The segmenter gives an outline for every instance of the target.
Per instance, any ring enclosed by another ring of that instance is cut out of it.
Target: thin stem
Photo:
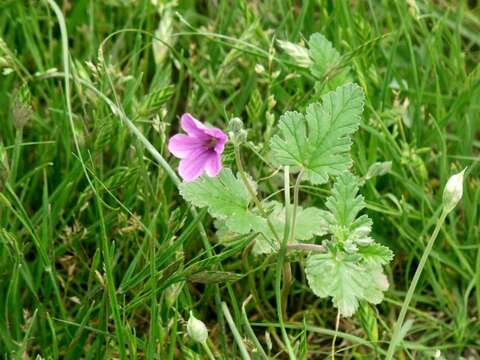
[[[252,187],[246,175],[241,159],[239,145],[235,140],[233,140],[236,164],[241,178],[254,202],[261,214],[266,220],[269,227],[278,243],[281,244],[276,270],[276,284],[275,289],[277,308],[277,314],[279,321],[283,338],[287,348],[290,359],[295,359],[295,357],[285,326],[283,319],[282,306],[281,275],[286,249],[286,241],[282,241],[279,235],[270,220],[269,217]],[[286,235],[283,240],[289,240]],[[288,174],[288,166],[286,171]]]
[[[401,339],[399,339],[400,333],[409,305],[411,301],[422,272],[432,249],[434,243],[444,222],[448,212],[444,210],[437,221],[436,226],[431,236],[423,253],[411,283],[409,287],[404,301],[402,305],[400,313],[394,326],[394,329],[390,344],[387,351],[386,360],[392,360],[397,346]]]
[[[209,359],[210,360],[216,360],[215,357],[212,352],[210,348],[207,343],[207,341],[206,341],[202,343],[202,346],[205,351],[206,352]]]
[[[335,328],[335,332],[334,336],[332,340],[331,352],[332,360],[336,359],[335,358],[335,344],[337,337],[339,327],[340,317],[340,313],[338,310],[337,314]]]
[[[291,214],[290,207],[291,209],[290,200],[290,177],[289,166],[284,166],[284,196],[285,220],[284,235],[281,247],[284,248],[289,241],[290,235],[291,221],[292,223],[290,212]],[[290,263],[287,261],[282,263],[283,267],[283,283],[281,291],[281,305],[282,315],[285,319],[287,316],[286,310],[287,306],[288,296],[292,280],[292,276],[291,267]]]
[[[302,168],[297,177],[294,188],[294,201],[293,208],[292,223],[291,230],[290,243],[293,243],[295,240],[296,224],[297,212],[299,200],[299,190],[302,177],[304,173],[304,169]]]
[[[245,301],[242,304],[241,310],[245,329],[249,336],[251,340],[254,344],[256,348],[259,357],[260,357],[265,360],[268,360],[268,357],[253,330],[250,324],[246,311],[246,306],[251,299],[252,299],[252,295],[249,295]]]
[[[280,237],[269,218],[269,217],[262,205],[246,175],[241,158],[240,152],[240,148],[239,144],[235,141],[233,141],[235,157],[237,167],[241,178],[245,186],[256,206],[260,212],[261,216],[265,218],[269,227],[278,243],[282,242]]]
[[[284,237],[278,255],[277,263],[276,265],[275,294],[277,306],[277,315],[279,322],[281,331],[287,350],[290,359],[292,360],[296,358],[287,333],[286,330],[283,317],[282,294],[282,269],[284,266],[284,261],[286,253],[286,247],[289,237],[289,222],[286,222],[285,226],[286,228]],[[289,179],[289,166],[284,166],[285,200],[286,221],[289,221],[289,211],[290,203],[289,205],[290,198],[289,194],[290,190]],[[284,278],[285,287],[287,284],[288,279]]]
[[[239,348],[241,357],[244,360],[249,360],[251,359],[245,347],[245,345],[239,332],[237,328],[229,310],[228,307],[225,302],[221,302],[223,313],[232,332],[234,339],[236,343]]]

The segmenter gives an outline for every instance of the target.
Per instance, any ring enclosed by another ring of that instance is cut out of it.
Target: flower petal
[[[214,148],[215,151],[219,154],[221,154],[224,150],[225,143],[226,143],[228,138],[226,134],[224,132],[217,128],[209,128],[205,130],[205,133],[212,137],[216,139],[216,144]]]
[[[203,142],[199,139],[182,134],[178,134],[170,138],[168,145],[168,149],[172,154],[178,158],[182,159],[188,157],[188,155],[194,151],[202,148]]]
[[[207,137],[206,131],[204,130],[209,129],[200,122],[191,115],[192,114],[186,113],[181,116],[181,128],[191,136],[203,139]]]
[[[210,159],[212,151],[202,149],[200,150],[196,150],[189,154],[187,158],[181,160],[178,169],[180,175],[184,181],[192,181],[194,180],[203,174],[207,161]]]
[[[215,152],[211,152],[210,156],[205,165],[205,170],[208,176],[213,177],[217,176],[219,173],[222,167],[221,158],[221,156]]]

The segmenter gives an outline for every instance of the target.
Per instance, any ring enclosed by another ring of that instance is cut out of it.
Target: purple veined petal
[[[211,152],[207,161],[205,165],[205,170],[208,176],[213,177],[217,176],[221,170],[222,166],[221,160],[221,156],[215,152]]]
[[[189,113],[186,113],[181,116],[181,128],[191,136],[204,139],[208,137],[206,133],[205,132],[208,128],[201,123],[201,122],[196,119]]]
[[[183,180],[187,182],[194,180],[203,174],[207,162],[210,158],[212,152],[208,150],[202,149],[200,150],[196,150],[190,153],[188,157],[181,160],[178,169],[178,171]]]
[[[214,147],[215,152],[218,154],[222,154],[224,150],[225,145],[227,141],[227,136],[223,137],[225,138],[220,138],[217,142],[217,143]]]
[[[223,152],[225,143],[226,143],[228,138],[226,134],[224,132],[217,128],[209,128],[205,130],[205,133],[216,139],[216,143],[214,149],[219,155]]]
[[[183,159],[187,157],[191,153],[196,150],[203,148],[203,142],[197,138],[192,137],[182,134],[177,134],[170,138],[168,145],[168,149],[172,154],[178,158]]]

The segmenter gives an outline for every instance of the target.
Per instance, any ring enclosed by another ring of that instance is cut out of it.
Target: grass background
[[[46,1],[3,0],[0,7],[0,166],[0,357],[21,359],[204,358],[204,351],[187,337],[185,325],[191,309],[209,327],[209,343],[218,358],[240,358],[238,345],[224,319],[220,301],[225,301],[247,349],[253,353],[257,339],[270,357],[286,358],[274,307],[275,258],[253,258],[242,241],[227,250],[217,243],[209,215],[200,218],[207,229],[212,249],[205,249],[186,205],[166,172],[120,120],[117,111],[105,102],[104,96],[125,113],[174,168],[177,162],[165,150],[166,139],[178,130],[178,116],[188,111],[220,128],[234,115],[243,118],[253,145],[243,153],[249,171],[258,178],[270,176],[275,170],[262,161],[265,140],[272,134],[272,120],[288,110],[301,110],[317,98],[310,75],[292,62],[275,44],[275,39],[302,42],[315,32],[324,33],[352,69],[353,77],[367,93],[362,128],[356,135],[353,148],[354,170],[360,176],[376,161],[393,161],[391,173],[367,181],[362,189],[374,224],[374,238],[394,250],[396,257],[387,270],[391,285],[382,304],[376,307],[363,304],[357,316],[341,320],[336,349],[338,358],[357,359],[382,358],[405,293],[439,211],[443,185],[451,174],[469,166],[463,200],[443,226],[410,308],[408,332],[397,357],[401,359],[480,358],[480,242],[478,169],[480,110],[480,8],[476,1],[292,1],[288,0],[151,2],[146,0],[57,1],[65,17],[72,78],[69,97],[65,91],[62,41],[58,18]],[[295,282],[290,291],[287,322],[297,358],[328,358],[337,314],[330,301],[316,298],[309,290],[300,266],[293,264]],[[328,191],[304,188],[301,202],[322,206]],[[161,23],[158,36],[169,44],[155,61],[151,37]],[[31,94],[31,117],[18,100],[27,87]],[[282,180],[274,176],[263,181],[260,190],[278,189]],[[95,90],[82,86],[82,81],[92,83]],[[255,297],[241,308],[248,295]],[[17,121],[29,118],[23,128]]]

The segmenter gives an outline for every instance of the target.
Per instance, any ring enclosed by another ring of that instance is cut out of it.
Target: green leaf
[[[354,222],[358,214],[365,206],[363,196],[357,195],[359,189],[357,180],[355,176],[349,172],[345,172],[336,179],[332,192],[332,195],[327,198],[326,207],[329,209],[337,225],[350,227]]]
[[[309,44],[309,55],[312,60],[312,64],[310,67],[310,71],[314,77],[320,80],[328,80],[327,89],[333,89],[350,81],[350,75],[349,77],[350,67],[342,67],[340,63],[341,56],[339,52],[333,47],[331,42],[320,33],[315,33],[310,37]]]
[[[383,300],[383,293],[388,287],[388,282],[380,267],[367,265],[356,257],[348,256],[344,256],[340,254],[327,253],[308,255],[305,270],[309,286],[316,295],[322,298],[331,297],[334,305],[339,311],[342,316],[348,317],[354,314],[358,307],[360,300],[365,300],[376,305]]]
[[[306,208],[298,207],[296,219],[296,234],[295,239],[298,241],[308,241],[316,235],[321,236],[326,234],[328,230],[327,224],[323,217],[325,212],[315,207]],[[268,225],[266,219],[262,218],[254,230],[260,233],[256,240],[255,244],[252,251],[255,255],[266,254],[278,251],[280,245],[273,234]],[[285,226],[285,209],[281,203],[274,201],[266,205],[270,212],[269,218],[279,236],[283,237]]]
[[[369,235],[371,231],[372,223],[371,219],[366,215],[362,215],[358,217],[360,211],[364,209],[365,203],[362,196],[358,195],[359,187],[359,179],[349,172],[344,172],[337,178],[331,193],[326,202],[327,211],[325,217],[329,223],[330,233],[334,235],[334,239],[338,245],[343,245],[346,250],[350,252],[355,252],[358,245],[363,246],[370,244],[374,241]]]
[[[259,223],[260,217],[251,212],[249,208],[251,198],[241,179],[236,178],[230,169],[224,168],[217,177],[213,177],[203,176],[192,182],[185,182],[180,185],[180,193],[185,200],[198,207],[207,207],[210,214],[217,219],[224,220],[225,224],[230,230],[239,234],[247,234]],[[253,188],[255,185],[252,180]]]
[[[310,68],[311,72],[315,77],[320,78],[324,76],[328,69],[334,66],[339,62],[340,56],[339,52],[334,48],[333,49],[332,43],[321,34],[319,33],[314,33],[309,40],[309,54],[313,62]]]
[[[329,231],[333,236],[333,240],[328,242],[329,253],[311,255],[307,258],[306,269],[307,278],[310,286],[315,294],[321,297],[332,296],[334,304],[343,316],[351,316],[356,310],[361,299],[374,304],[380,303],[383,299],[383,293],[388,287],[388,281],[381,266],[388,264],[393,257],[393,253],[386,247],[375,243],[370,236],[372,222],[367,215],[358,215],[365,206],[364,198],[358,194],[359,188],[357,178],[349,172],[343,172],[336,180],[331,195],[327,199],[326,204],[327,210],[324,216],[328,223]]]
[[[393,253],[388,247],[375,243],[373,243],[366,246],[359,247],[359,252],[366,263],[373,265],[379,265],[379,266],[388,264],[393,258]]]
[[[314,103],[307,107],[306,115],[296,112],[288,112],[281,116],[278,126],[280,134],[273,137],[270,144],[272,161],[278,165],[288,165],[292,167],[292,172],[299,171],[300,167],[304,169],[304,179],[314,184],[321,184],[328,181],[329,176],[339,175],[351,166],[351,158],[349,152],[351,145],[351,135],[359,128],[364,101],[364,93],[358,85],[348,84],[337,88],[334,92],[330,92],[322,97],[322,103]]]

